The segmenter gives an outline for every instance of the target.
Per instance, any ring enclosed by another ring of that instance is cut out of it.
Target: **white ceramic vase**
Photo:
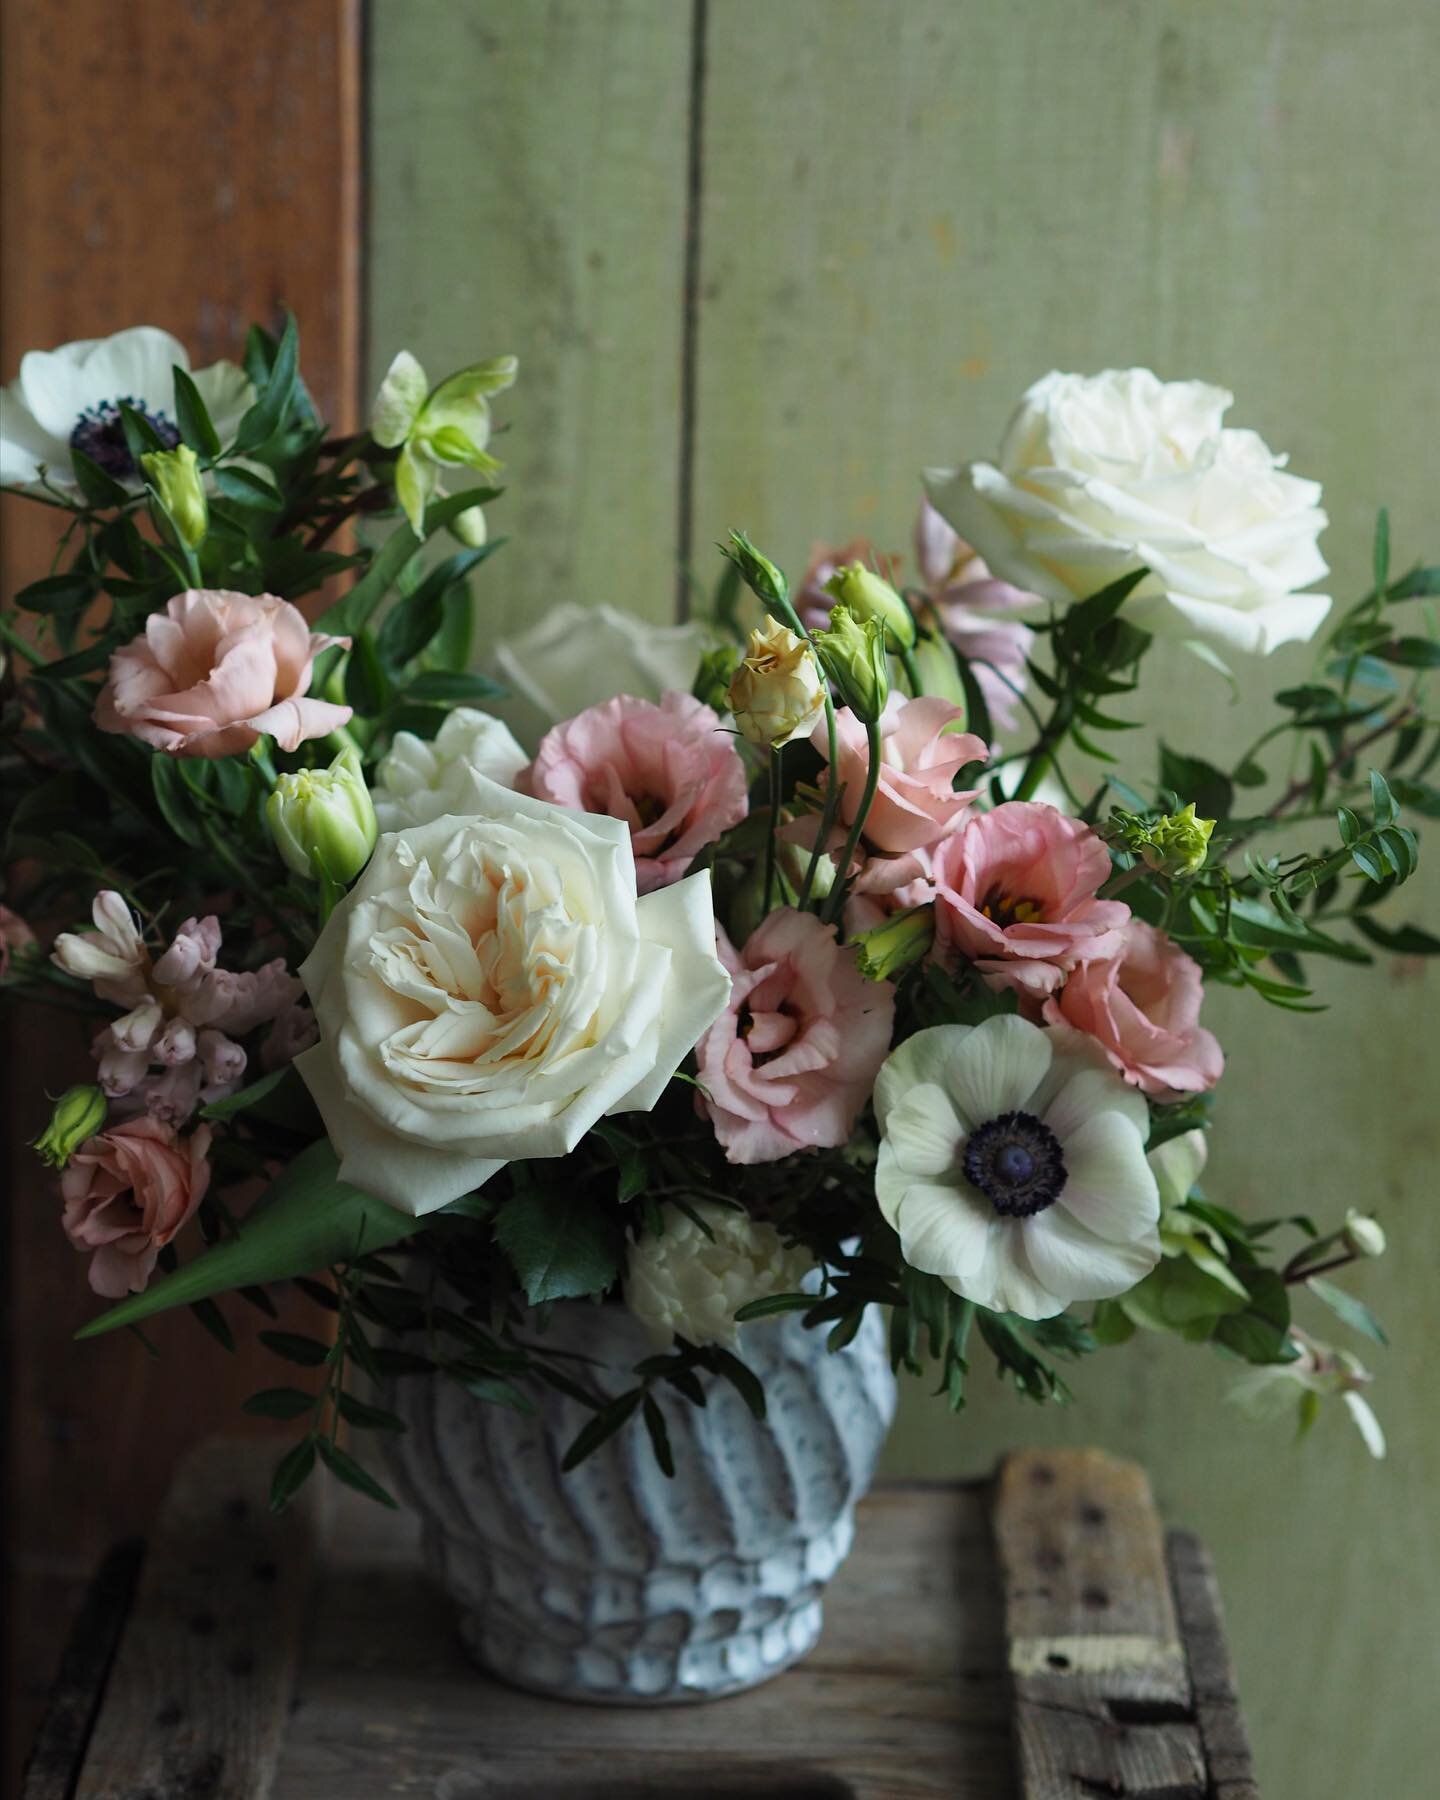
[[[486,1670],[517,1686],[575,1700],[636,1705],[706,1699],[750,1687],[785,1669],[812,1648],[821,1630],[821,1591],[851,1547],[855,1503],[867,1489],[896,1404],[882,1317],[873,1306],[852,1343],[830,1355],[825,1330],[807,1331],[792,1314],[744,1327],[740,1353],[765,1387],[768,1417],[757,1422],[731,1384],[704,1374],[707,1404],[700,1408],[662,1383],[655,1387],[673,1449],[675,1476],[662,1474],[638,1415],[571,1473],[561,1474],[560,1460],[591,1413],[540,1383],[526,1382],[536,1413],[480,1402],[444,1378],[396,1380],[387,1401],[409,1427],[389,1445],[395,1478],[423,1520],[427,1565],[457,1604],[465,1643]],[[599,1384],[618,1394],[634,1384],[628,1371],[654,1348],[624,1308],[568,1301],[555,1306],[544,1345],[597,1359]]]

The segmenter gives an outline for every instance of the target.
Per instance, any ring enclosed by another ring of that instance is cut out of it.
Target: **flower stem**
[[[1019,782],[1010,798],[1014,801],[1026,801],[1031,799],[1052,764],[1055,747],[1063,737],[1069,721],[1068,704],[1063,696],[1056,703],[1025,766]]]
[[[764,868],[763,911],[767,916],[772,908],[776,865],[776,836],[780,819],[781,759],[779,747],[772,746],[769,757],[769,783],[770,815],[766,840]]]
[[[924,692],[923,682],[912,649],[904,646],[897,646],[896,653],[900,662],[913,697],[922,697]]]
[[[860,803],[849,831],[839,866],[838,875],[821,915],[822,922],[835,924],[843,905],[848,884],[850,864],[857,848],[877,789],[882,757],[883,739],[879,720],[867,723],[868,766]]]

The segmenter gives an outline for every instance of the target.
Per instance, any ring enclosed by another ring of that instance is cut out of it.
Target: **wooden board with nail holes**
[[[313,1597],[306,1581],[313,1515],[271,1520],[264,1507],[268,1460],[252,1446],[220,1443],[198,1450],[183,1467],[150,1544],[112,1668],[87,1704],[83,1656],[66,1670],[24,1800],[114,1800],[143,1793],[155,1800],[382,1800],[409,1795],[451,1800],[741,1800],[1127,1800],[1257,1800],[1208,1558],[1196,1539],[1175,1533],[1166,1547],[1141,1470],[1092,1451],[1020,1453],[990,1483],[882,1483],[861,1506],[855,1551],[827,1594],[825,1635],[806,1663],[752,1693],[696,1707],[609,1710],[517,1694],[476,1673],[456,1644],[443,1600],[421,1576],[415,1521],[334,1491]],[[67,1788],[66,1731],[81,1781]]]

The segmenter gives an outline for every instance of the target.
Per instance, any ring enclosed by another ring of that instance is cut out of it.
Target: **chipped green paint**
[[[1375,506],[1391,506],[1399,555],[1436,554],[1433,424],[1440,411],[1434,296],[1439,289],[1440,43],[1428,0],[1029,0],[1022,8],[996,0],[709,0],[701,192],[692,539],[699,551],[734,524],[795,566],[815,542],[864,532],[905,551],[920,467],[990,450],[1022,386],[1047,368],[1149,362],[1163,373],[1221,379],[1240,395],[1236,411],[1326,484],[1339,595],[1363,582]],[[1215,1197],[1260,1212],[1375,1207],[1395,1248],[1353,1284],[1386,1316],[1396,1347],[1372,1355],[1392,1460],[1375,1467],[1341,1419],[1326,1419],[1303,1448],[1238,1418],[1225,1403],[1226,1364],[1165,1341],[1082,1367],[1072,1412],[1025,1410],[982,1374],[961,1422],[911,1391],[889,1451],[895,1472],[974,1472],[1010,1442],[1095,1441],[1147,1463],[1168,1517],[1200,1528],[1216,1553],[1266,1796],[1303,1800],[1410,1794],[1440,1752],[1434,1705],[1440,1444],[1430,1363],[1439,1244],[1435,972],[1400,961],[1378,971],[1320,971],[1329,1013],[1293,1018],[1220,992],[1208,1012],[1231,1051],[1210,1181]],[[556,598],[608,599],[660,617],[671,602],[677,524],[691,8],[674,0],[537,4],[378,0],[374,10],[372,341],[377,359],[403,341],[435,368],[499,348],[521,354],[503,526],[518,537],[487,591],[511,624]],[[1180,654],[1161,653],[1151,676],[1167,736],[1202,752],[1250,737],[1263,697],[1308,666],[1301,649],[1245,672],[1237,705],[1219,680]],[[1405,907],[1440,920],[1440,841]]]

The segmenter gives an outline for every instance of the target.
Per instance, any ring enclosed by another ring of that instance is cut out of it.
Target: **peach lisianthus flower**
[[[954,778],[965,765],[988,758],[988,749],[982,739],[959,728],[964,723],[964,710],[936,696],[905,700],[892,694],[881,717],[882,759],[874,802],[865,819],[863,841],[868,849],[890,855],[911,853],[932,846],[954,826],[979,790],[955,791]],[[869,764],[867,730],[847,707],[837,711],[838,764],[829,777],[843,784],[838,818],[846,828],[852,823],[862,798]],[[812,742],[823,755],[829,746],[823,720],[813,732]]]
[[[522,787],[537,798],[575,810],[617,818],[629,828],[638,892],[644,895],[684,877],[696,853],[746,817],[747,777],[740,757],[714,710],[686,693],[667,692],[657,704],[624,694],[589,708],[546,733],[534,761],[519,779]]]
[[[347,723],[352,709],[308,696],[315,655],[325,648],[350,641],[311,632],[299,609],[275,596],[197,589],[178,594],[148,619],[143,633],[111,657],[109,676],[96,704],[96,724],[105,731],[136,736],[156,749],[174,755],[214,758],[247,752],[262,735],[270,735],[288,752]]]
[[[1082,962],[1069,974],[1061,990],[1044,1001],[1044,1018],[1062,1046],[1092,1039],[1127,1082],[1162,1100],[1210,1089],[1223,1073],[1223,1054],[1215,1036],[1199,1024],[1203,982],[1200,965],[1157,929],[1133,917],[1122,930],[1115,954]]]
[[[869,981],[860,974],[854,952],[837,944],[834,931],[810,914],[782,907],[767,916],[738,953],[717,926],[719,954],[733,981],[728,1005],[696,1046],[699,1084],[696,1109],[709,1118],[730,1162],[742,1164],[776,1161],[798,1150],[845,1145],[890,1045],[895,995],[890,983]]]
[[[195,1213],[209,1185],[210,1129],[202,1124],[189,1139],[181,1139],[170,1125],[149,1116],[113,1126],[92,1138],[73,1154],[61,1178],[64,1229],[77,1250],[93,1250],[89,1273],[90,1288],[107,1299],[144,1290],[160,1253]]]
[[[1096,894],[1112,870],[1105,843],[1083,822],[1042,803],[1011,801],[984,813],[973,813],[934,852],[937,946],[969,956],[992,987],[1013,987],[1037,999],[1058,989],[1067,971],[1083,961],[1116,953],[1131,911],[1123,902],[1098,899]]]

